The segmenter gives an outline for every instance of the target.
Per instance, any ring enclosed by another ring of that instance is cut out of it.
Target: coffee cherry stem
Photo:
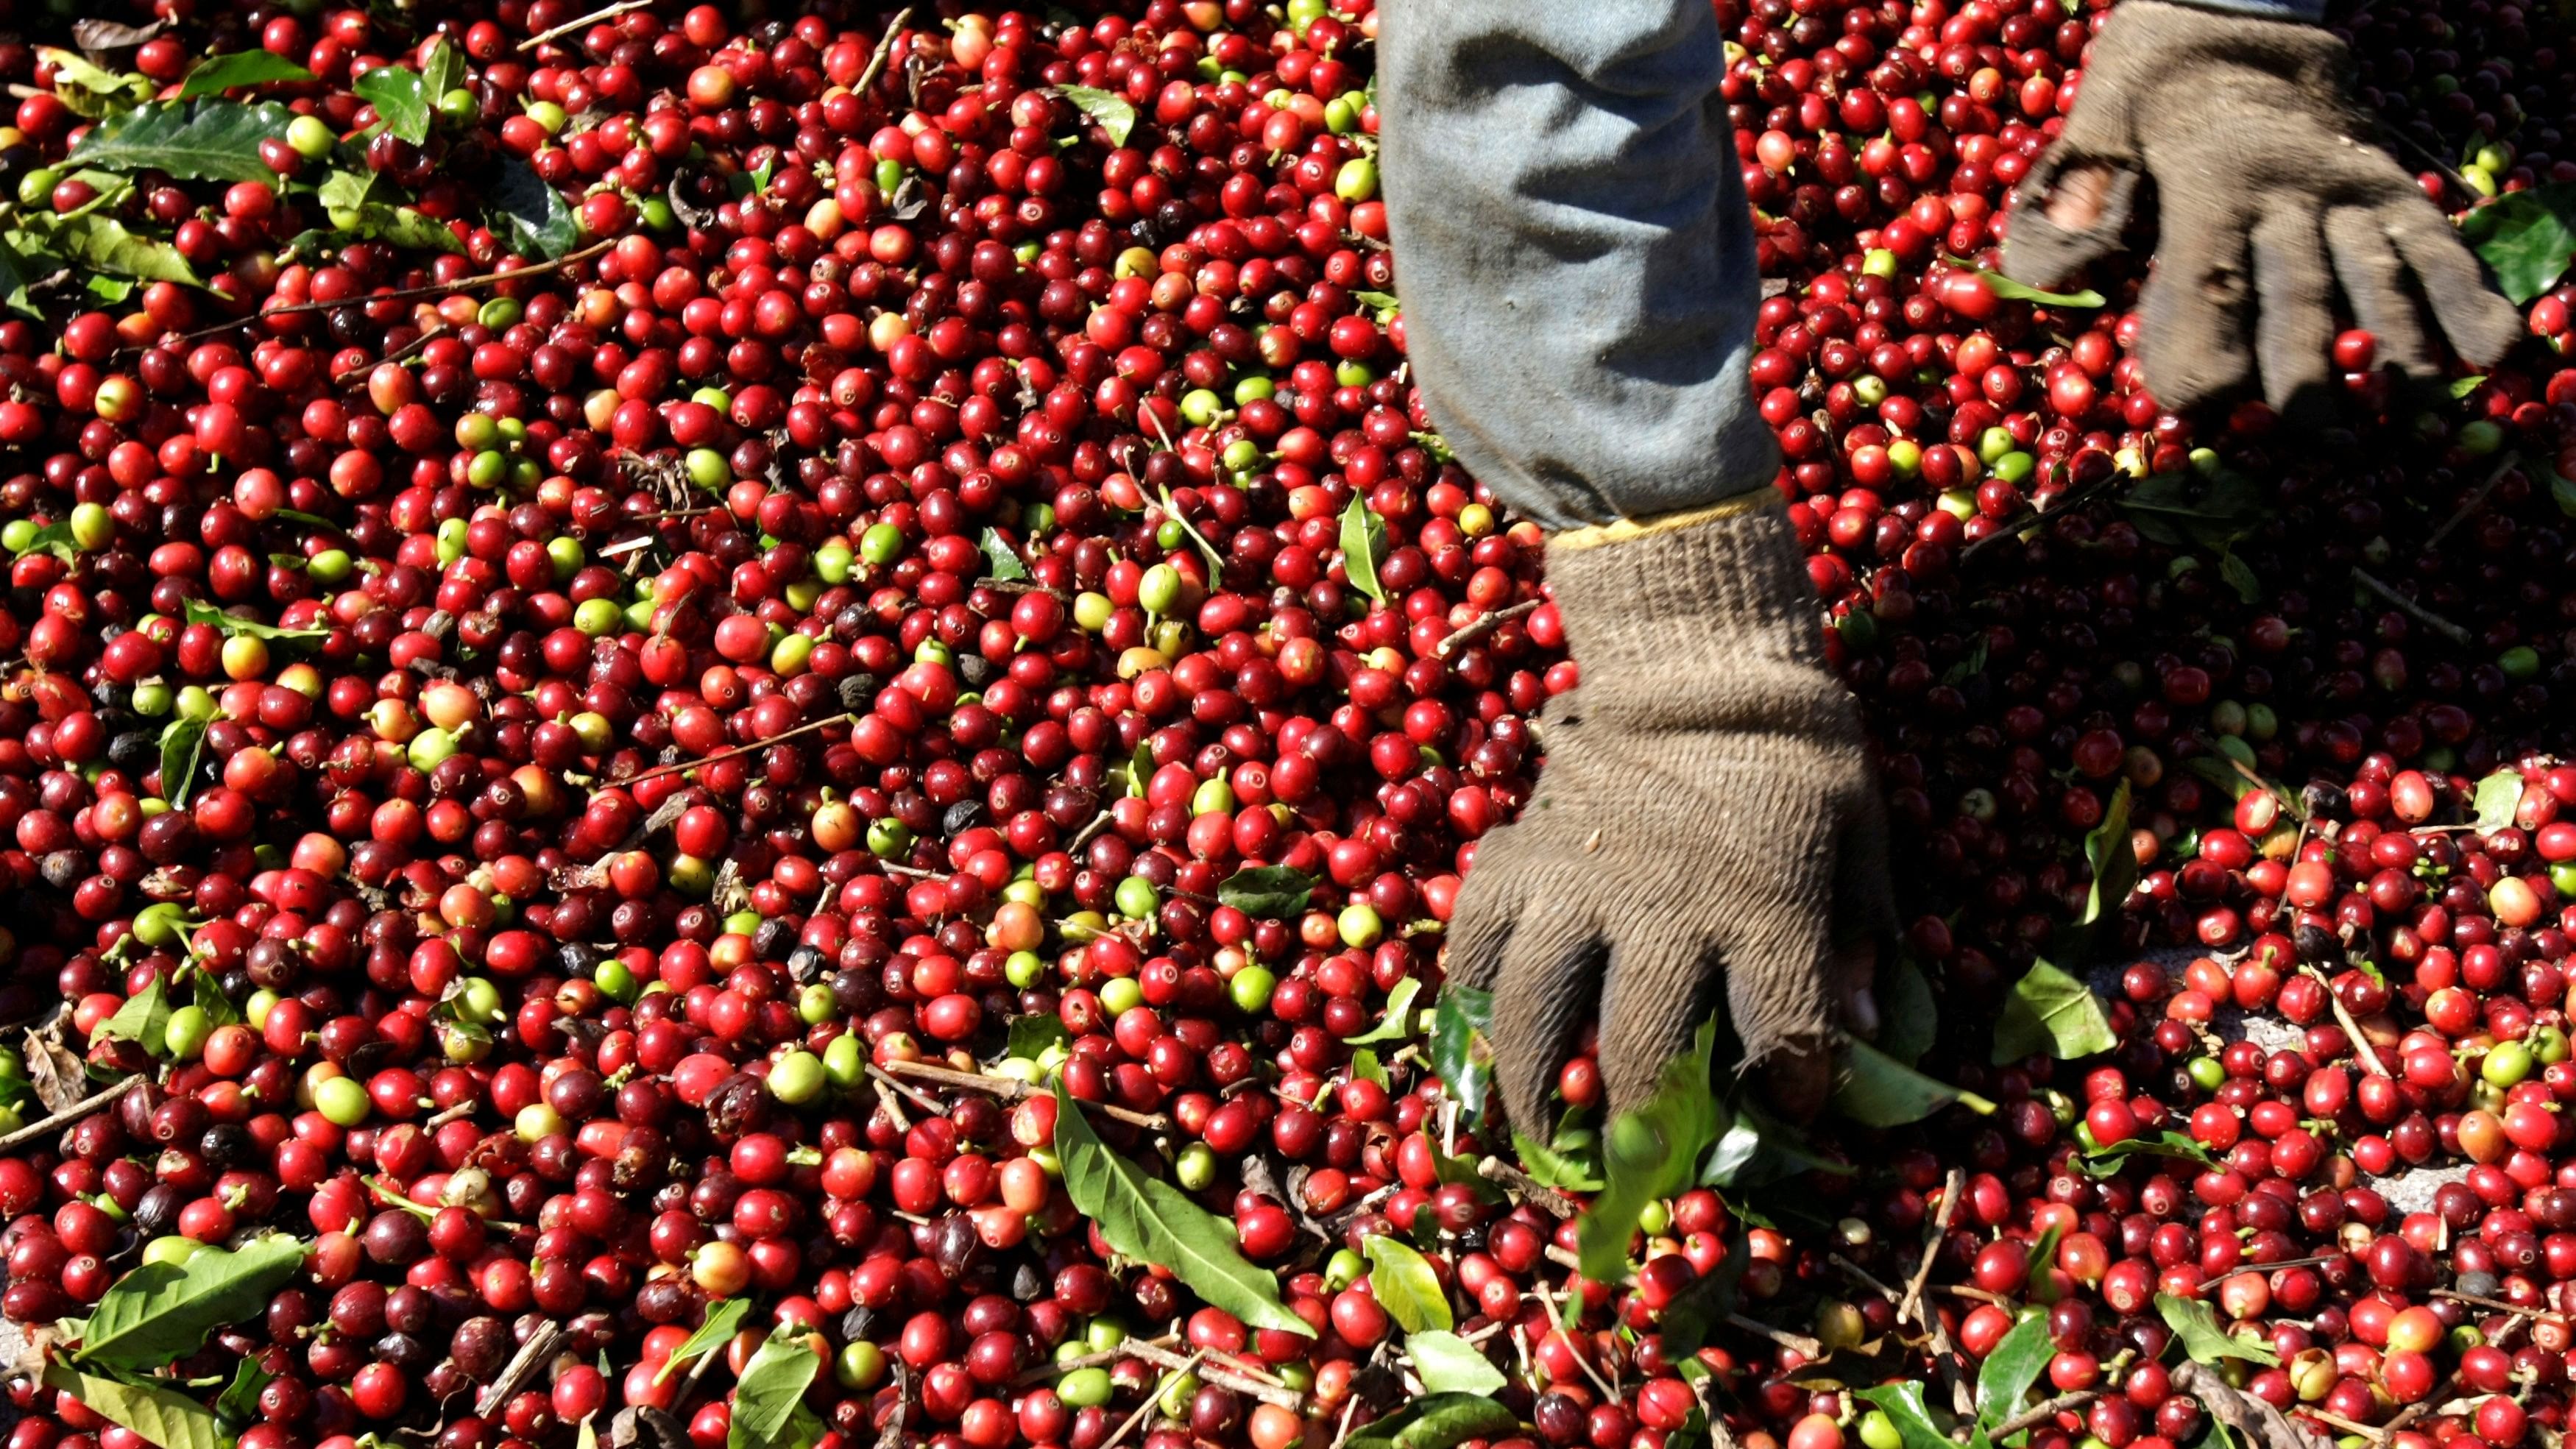
[[[935,1116],[944,1116],[947,1110],[944,1104],[926,1092],[902,1082],[874,1063],[863,1068],[868,1076]]]
[[[2048,1422],[2061,1413],[2087,1406],[2100,1397],[2099,1389],[2084,1389],[2061,1394],[2041,1402],[2030,1409],[2005,1421],[1990,1432],[1990,1439],[2001,1440]]]
[[[1937,1318],[1923,1306],[1922,1296],[1936,1259],[1936,1247],[1943,1240],[1952,1221],[1966,1181],[1963,1168],[1953,1167],[1948,1172],[1934,1221],[1925,1236],[1922,1254],[1904,1295],[1896,1306],[1896,1321],[1901,1323],[1910,1316],[1937,1333]]]

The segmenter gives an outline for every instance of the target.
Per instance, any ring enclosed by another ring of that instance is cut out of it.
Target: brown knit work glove
[[[2419,377],[2435,373],[2422,315],[2427,313],[2463,359],[2495,363],[2519,335],[2515,310],[2487,287],[2476,260],[2406,171],[2370,141],[2370,121],[2346,100],[2347,47],[2318,26],[2143,0],[2119,5],[2097,38],[2066,128],[2019,186],[2002,265],[2013,278],[2044,287],[2067,283],[2088,263],[2119,248],[2143,177],[2155,183],[2159,238],[2156,269],[2141,298],[2140,356],[2146,384],[2163,405],[2180,411],[2254,386],[2279,411],[2317,413],[2330,397],[2333,297],[2339,290],[2355,321],[2375,335],[2379,360]]]
[[[1857,1029],[1868,1030],[1869,937],[1893,934],[1881,808],[1852,697],[1823,667],[1813,591],[1782,511],[1765,509],[1579,550],[1552,544],[1547,569],[1582,683],[1548,705],[1539,732],[1548,756],[1520,819],[1481,842],[1448,932],[1451,979],[1494,992],[1493,1040],[1503,1101],[1519,1130],[1544,1137],[1551,1089],[1583,1023],[1598,1014],[1601,1065],[1612,1111],[1635,1108],[1713,1010],[1722,1008],[1780,1111],[1811,1116],[1827,1094],[1829,1043],[1839,1007]]]

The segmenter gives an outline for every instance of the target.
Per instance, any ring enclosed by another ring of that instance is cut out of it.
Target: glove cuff
[[[1642,728],[1743,729],[1857,739],[1857,721],[1849,695],[1825,668],[1816,593],[1783,507],[1771,506],[1671,530],[1641,529],[1634,537],[1590,547],[1550,547],[1548,566],[1552,589],[1581,678],[1584,714],[1619,717]]]

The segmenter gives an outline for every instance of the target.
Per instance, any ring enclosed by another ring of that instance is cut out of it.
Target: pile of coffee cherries
[[[0,1196],[16,1449],[920,1449],[1692,1449],[1943,1449],[2173,1449],[2313,1430],[2365,1449],[2547,1447],[2565,1430],[2576,1257],[2576,1073],[2564,1011],[2576,884],[2576,370],[2576,292],[2540,278],[2524,346],[2486,374],[2408,386],[2345,334],[2337,425],[2293,434],[2260,406],[2183,419],[2138,378],[2135,256],[2037,301],[1991,277],[2007,194],[2062,122],[2104,7],[2082,0],[1720,0],[1730,106],[1768,278],[1753,375],[1833,666],[1869,713],[1912,921],[1882,980],[1932,1092],[1919,1125],[1787,1127],[1727,1108],[1773,1171],[1663,1174],[1612,1274],[1583,1229],[1603,1168],[1595,1063],[1565,1066],[1563,1123],[1506,1124],[1481,1090],[1474,1003],[1441,988],[1441,933],[1478,843],[1530,797],[1539,706],[1574,683],[1536,531],[1454,462],[1409,378],[1377,169],[1371,0],[879,6],[161,0],[87,16],[28,2],[0,57],[17,109],[0,133],[0,542],[13,556],[0,632]],[[2561,15],[2512,0],[2377,0],[2344,17],[2363,101],[2436,202],[2520,236],[2575,183],[2576,68]],[[2046,1050],[1996,1061],[1990,1034],[2062,968]]]

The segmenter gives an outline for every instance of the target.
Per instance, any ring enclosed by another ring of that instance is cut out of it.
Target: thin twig
[[[442,296],[499,282],[529,279],[558,271],[601,254],[616,244],[615,237],[551,260],[508,271],[476,274],[446,282],[333,301],[291,304],[262,311],[180,335],[175,341],[190,341],[279,317],[304,315],[389,302],[402,302]]]
[[[1931,1229],[1926,1236],[1922,1257],[1896,1309],[1896,1319],[1900,1323],[1911,1314],[1928,1327],[1931,1315],[1921,1302],[1924,1286],[1930,1275],[1940,1243],[1954,1217],[1958,1199],[1965,1187],[1964,1170],[1952,1167],[1945,1182],[1942,1201]]]
[[[1011,1381],[1011,1387],[1019,1388],[1056,1378],[1083,1368],[1106,1367],[1122,1357],[1135,1356],[1134,1349],[1137,1340],[1129,1340],[1116,1347],[1087,1354],[1068,1360],[1040,1365],[1024,1371]],[[1178,1341],[1178,1335],[1166,1335],[1150,1341],[1159,1347],[1166,1347]]]
[[[1068,853],[1079,851],[1102,830],[1113,823],[1113,811],[1104,808],[1089,822],[1081,828],[1067,845]]]
[[[335,375],[332,380],[334,385],[345,386],[372,372],[375,367],[390,363],[399,363],[423,350],[429,343],[449,330],[443,323],[426,328],[402,347],[372,362],[362,364]]]
[[[1157,1406],[1164,1390],[1171,1382],[1196,1368],[1205,1355],[1203,1349],[1186,1360],[1185,1365],[1169,1374],[1164,1380],[1148,1389],[1145,1399],[1103,1444],[1101,1449],[1113,1449],[1138,1427]]]
[[[629,786],[667,774],[690,769],[766,749],[789,738],[842,724],[854,723],[858,717],[855,713],[844,712],[824,719],[812,721],[763,740],[718,751],[691,760],[677,761],[645,771],[621,783]]]
[[[1303,1396],[1283,1386],[1263,1383],[1244,1374],[1206,1362],[1215,1350],[1202,1349],[1187,1357],[1157,1345],[1131,1343],[1125,1347],[1133,1356],[1178,1372],[1195,1371],[1204,1382],[1295,1411],[1303,1407]]]
[[[1442,639],[1434,646],[1433,657],[1445,660],[1456,650],[1478,641],[1496,632],[1505,624],[1535,612],[1545,601],[1538,599],[1530,599],[1485,613]]]
[[[2475,189],[2450,165],[2429,149],[2394,125],[2381,124],[2376,129],[2394,145],[2405,150],[2423,164],[2439,173],[2460,193],[2473,195]]]
[[[1621,1397],[1600,1372],[1580,1345],[1573,1342],[1570,1333],[1568,1338],[1573,1357],[1581,1370],[1603,1394],[1607,1402],[1620,1403]],[[1560,1323],[1565,1321],[1555,1293],[1542,1279],[1534,1284],[1534,1289],[1547,1310],[1550,1321]]]
[[[479,1105],[478,1101],[466,1100],[455,1104],[434,1114],[423,1122],[424,1128],[432,1130],[472,1116]]]
[[[2099,1389],[2085,1389],[2062,1394],[2044,1401],[1999,1425],[1989,1433],[1989,1438],[1998,1442],[2053,1419],[2058,1413],[2088,1405],[2100,1396]]]
[[[1538,1181],[1520,1169],[1493,1156],[1486,1156],[1476,1165],[1479,1176],[1520,1194],[1540,1209],[1559,1219],[1572,1218],[1580,1213],[1581,1206],[1556,1189]]]
[[[2473,637],[2468,630],[2414,601],[2356,565],[2349,570],[2355,582],[2378,596],[2409,617],[2465,648],[2472,644]]]
[[[1899,1297],[1898,1291],[1890,1287],[1839,1253],[1828,1253],[1827,1258],[1828,1263],[1856,1282],[1892,1302]]]
[[[894,15],[852,89],[852,94],[864,97],[881,74],[889,58],[894,43],[913,14],[913,6],[906,6]]]
[[[519,43],[515,48],[524,53],[559,37],[649,5],[653,0],[616,0],[618,2],[538,33]]]
[[[899,1131],[910,1131],[909,1117],[902,1111],[901,1096],[889,1088],[886,1083],[879,1081],[876,1085],[879,1102],[888,1117]]]
[[[83,1119],[113,1103],[148,1080],[146,1075],[138,1073],[75,1103],[61,1111],[0,1137],[0,1151],[16,1146]]]
[[[2355,1019],[2322,973],[2312,966],[2304,966],[2301,970],[2323,988],[2328,1004],[2339,1025],[2344,1029],[2364,1067],[2373,1075],[2387,1078],[2392,1075],[2378,1056]]]
[[[1011,1078],[964,1072],[927,1063],[898,1061],[886,1063],[883,1070],[902,1076],[978,1092],[1008,1100],[1020,1100],[1047,1094],[1047,1089]],[[1109,1103],[1081,1102],[1084,1106],[1116,1120],[1148,1130],[1167,1131],[1171,1124],[1168,1116],[1140,1112]]]
[[[502,1372],[478,1397],[476,1411],[478,1415],[489,1416],[516,1394],[549,1358],[564,1335],[564,1329],[550,1318],[539,1323],[526,1342],[522,1344]]]
[[[2437,548],[2447,536],[2482,507],[2488,497],[2507,475],[2523,461],[2518,452],[2508,452],[2498,465],[2470,494],[2450,517],[2426,539],[2423,548],[2427,553]]]
[[[2029,515],[2012,521],[1970,544],[1961,551],[1957,563],[1961,567],[2004,539],[2022,537],[2043,524],[2075,508],[2088,504],[2098,497],[2125,482],[2131,481],[2126,474],[2116,472],[2094,483],[2070,490],[2054,498],[2046,509],[2036,509]]]
[[[867,1075],[877,1080],[890,1089],[903,1095],[925,1110],[936,1115],[946,1116],[946,1106],[935,1098],[898,1080],[879,1066],[870,1063],[864,1069]]]
[[[1781,1347],[1790,1349],[1811,1360],[1822,1357],[1824,1352],[1822,1344],[1816,1339],[1775,1328],[1739,1313],[1729,1313],[1723,1321],[1729,1325],[1764,1338]]]
[[[2494,1298],[2477,1296],[2446,1289],[2431,1290],[2431,1296],[2489,1309],[2497,1312],[2536,1318],[2553,1311],[2543,1307],[2525,1307]]]
[[[1987,1303],[2009,1308],[2019,1307],[2016,1301],[2006,1296],[1959,1284],[1932,1285],[1929,1291],[1976,1302]]]

